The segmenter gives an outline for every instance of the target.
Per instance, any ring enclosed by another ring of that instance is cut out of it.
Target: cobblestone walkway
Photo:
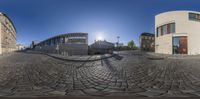
[[[0,56],[0,96],[117,96],[160,97],[196,97],[200,96],[200,58],[190,59],[191,58],[183,59],[175,59],[154,57],[149,54],[140,53],[136,51],[128,51],[126,52],[121,52],[113,57],[96,61],[82,62],[65,61],[57,59],[44,55],[40,54],[22,53],[14,53],[7,56]]]

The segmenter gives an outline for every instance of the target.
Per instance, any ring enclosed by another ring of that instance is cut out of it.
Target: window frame
[[[200,21],[200,14],[191,12],[189,12],[188,16],[189,20],[194,21]]]
[[[172,23],[165,24],[157,27],[156,29],[157,37],[162,36],[167,34],[171,34],[176,32],[176,26],[175,22],[170,22]]]

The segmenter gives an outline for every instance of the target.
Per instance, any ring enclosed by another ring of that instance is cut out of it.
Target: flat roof
[[[173,10],[171,11],[161,12],[161,13],[154,15],[156,16],[167,13],[180,12],[187,12],[200,13],[199,11],[186,10]]]
[[[145,32],[140,35],[142,36],[155,36],[155,34],[151,33],[149,33]]]
[[[42,41],[39,43],[38,44],[42,43],[51,39],[63,36],[68,35],[75,34],[88,35],[88,33],[79,32],[75,32],[73,33],[67,33],[61,34],[54,36]]]

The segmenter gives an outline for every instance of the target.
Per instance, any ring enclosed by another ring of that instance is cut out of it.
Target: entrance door
[[[187,54],[188,50],[187,52],[187,37],[185,36],[181,36],[177,37],[173,37],[173,54]]]
[[[185,35],[184,37],[180,37],[180,48],[179,51],[180,49],[180,54],[187,54],[187,37]]]

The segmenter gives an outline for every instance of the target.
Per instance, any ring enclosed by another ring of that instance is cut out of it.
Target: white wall
[[[155,52],[157,53],[172,54],[172,45],[171,47],[172,43],[172,34],[168,34],[170,35],[165,35],[160,37],[156,39]]]
[[[1,31],[3,31],[1,30],[1,21],[0,21],[0,54],[2,54],[1,35],[2,34]],[[0,16],[1,17],[1,16]],[[0,19],[1,19],[1,18]]]
[[[155,42],[156,46],[158,43],[160,47],[157,47],[156,52],[157,53],[172,54],[172,43],[172,37],[179,36],[187,36],[188,38],[188,54],[200,54],[200,21],[193,21],[189,20],[189,12],[198,13],[200,14],[200,12],[188,11],[172,11],[170,12],[162,13],[158,15],[155,16],[155,34],[156,32],[156,28],[159,26],[169,23],[175,22],[176,26],[175,28],[176,32],[176,33],[172,35],[171,34],[164,35],[159,37],[156,37]],[[171,39],[168,37],[171,35],[171,38]],[[164,43],[167,45],[162,45],[160,44],[165,44]],[[170,42],[167,40],[171,40]],[[169,42],[167,43],[165,42]],[[169,50],[171,51],[168,51]]]

